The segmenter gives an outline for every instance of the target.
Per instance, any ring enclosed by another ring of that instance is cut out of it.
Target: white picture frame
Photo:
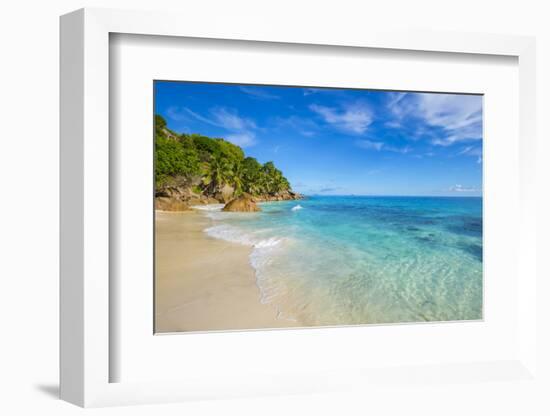
[[[464,381],[478,383],[490,374],[512,381],[537,380],[536,348],[536,228],[534,188],[535,168],[535,42],[533,38],[503,35],[384,31],[372,29],[328,31],[326,27],[309,26],[307,32],[296,26],[281,27],[275,23],[244,20],[238,24],[220,19],[213,24],[204,25],[198,20],[187,19],[182,27],[183,17],[176,14],[98,9],[83,9],[61,17],[61,354],[61,398],[82,407],[179,401],[201,398],[235,397],[289,393],[333,391],[353,386],[416,380]],[[517,353],[505,360],[418,366],[411,368],[382,368],[365,372],[341,368],[332,370],[330,377],[322,377],[314,371],[297,374],[284,367],[277,376],[239,378],[230,373],[184,379],[180,381],[113,382],[109,366],[119,358],[109,346],[113,329],[110,325],[111,292],[116,289],[110,285],[109,276],[113,263],[109,251],[110,225],[110,172],[113,168],[109,153],[109,36],[113,33],[260,42],[277,42],[283,44],[330,45],[334,47],[374,48],[460,54],[504,55],[517,58],[519,63],[519,178],[518,269],[521,273],[517,295],[518,342]]]

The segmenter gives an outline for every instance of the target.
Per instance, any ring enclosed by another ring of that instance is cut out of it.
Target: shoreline
[[[252,248],[208,236],[204,231],[213,222],[197,209],[188,211],[174,212],[156,210],[155,215],[156,234],[155,273],[155,333],[228,330],[261,329],[299,327],[301,323],[277,318],[277,310],[273,305],[261,303],[261,294],[256,279],[256,273],[249,260]]]

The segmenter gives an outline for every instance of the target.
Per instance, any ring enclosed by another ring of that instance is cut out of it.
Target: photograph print
[[[468,94],[168,81],[154,81],[154,117],[155,235],[154,314],[155,333],[168,333],[479,320],[483,319],[482,169],[483,165],[482,95]]]

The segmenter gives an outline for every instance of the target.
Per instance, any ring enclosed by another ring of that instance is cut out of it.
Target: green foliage
[[[244,157],[244,152],[240,147],[233,144],[222,139],[215,139],[218,144],[220,152],[218,156],[228,159],[231,163],[235,164],[239,164],[243,161]]]
[[[208,162],[214,157],[218,156],[220,153],[220,147],[218,142],[208,137],[197,134],[193,134],[188,137],[190,137],[198,153],[201,162]]]
[[[274,194],[278,192],[286,190],[290,188],[288,181],[283,175],[281,171],[275,167],[272,161],[266,163],[262,166],[263,182],[264,188],[266,193],[270,194]]]
[[[192,186],[193,192],[212,195],[219,191],[226,184],[234,187],[236,195],[246,192],[256,196],[276,193],[290,189],[290,184],[281,171],[276,168],[273,162],[268,162],[262,165],[254,158],[245,156],[242,148],[220,138],[212,138],[197,134],[183,134],[179,135],[168,129],[166,122],[161,116],[155,115],[155,170],[157,191],[161,189],[174,181],[176,177],[189,179],[190,184],[193,178],[199,177],[200,186]]]
[[[160,136],[157,136],[155,144],[155,171],[157,187],[165,185],[170,177],[180,176],[189,177],[200,173],[200,165],[198,155],[194,148],[186,148],[181,142]]]
[[[155,115],[155,131],[156,137],[165,137],[164,129],[166,128],[167,124],[165,120],[162,116],[158,115]]]
[[[243,190],[248,193],[254,195],[259,195],[262,190],[261,182],[262,178],[261,172],[262,166],[256,159],[251,157],[246,157],[242,163],[242,168]]]
[[[235,195],[238,196],[242,194],[243,192],[244,181],[243,177],[244,172],[243,163],[242,162],[234,164],[231,173],[231,181],[234,187],[235,191]]]
[[[214,193],[222,188],[226,184],[231,184],[233,175],[232,167],[233,168],[232,163],[226,158],[218,156],[211,158],[210,163],[205,163],[203,166],[203,172],[202,181],[206,188],[210,193]]]

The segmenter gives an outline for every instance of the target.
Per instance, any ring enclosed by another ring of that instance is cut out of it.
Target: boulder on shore
[[[260,207],[256,203],[252,196],[248,194],[244,194],[227,203],[223,208],[222,211],[235,212],[256,212],[261,211]]]

